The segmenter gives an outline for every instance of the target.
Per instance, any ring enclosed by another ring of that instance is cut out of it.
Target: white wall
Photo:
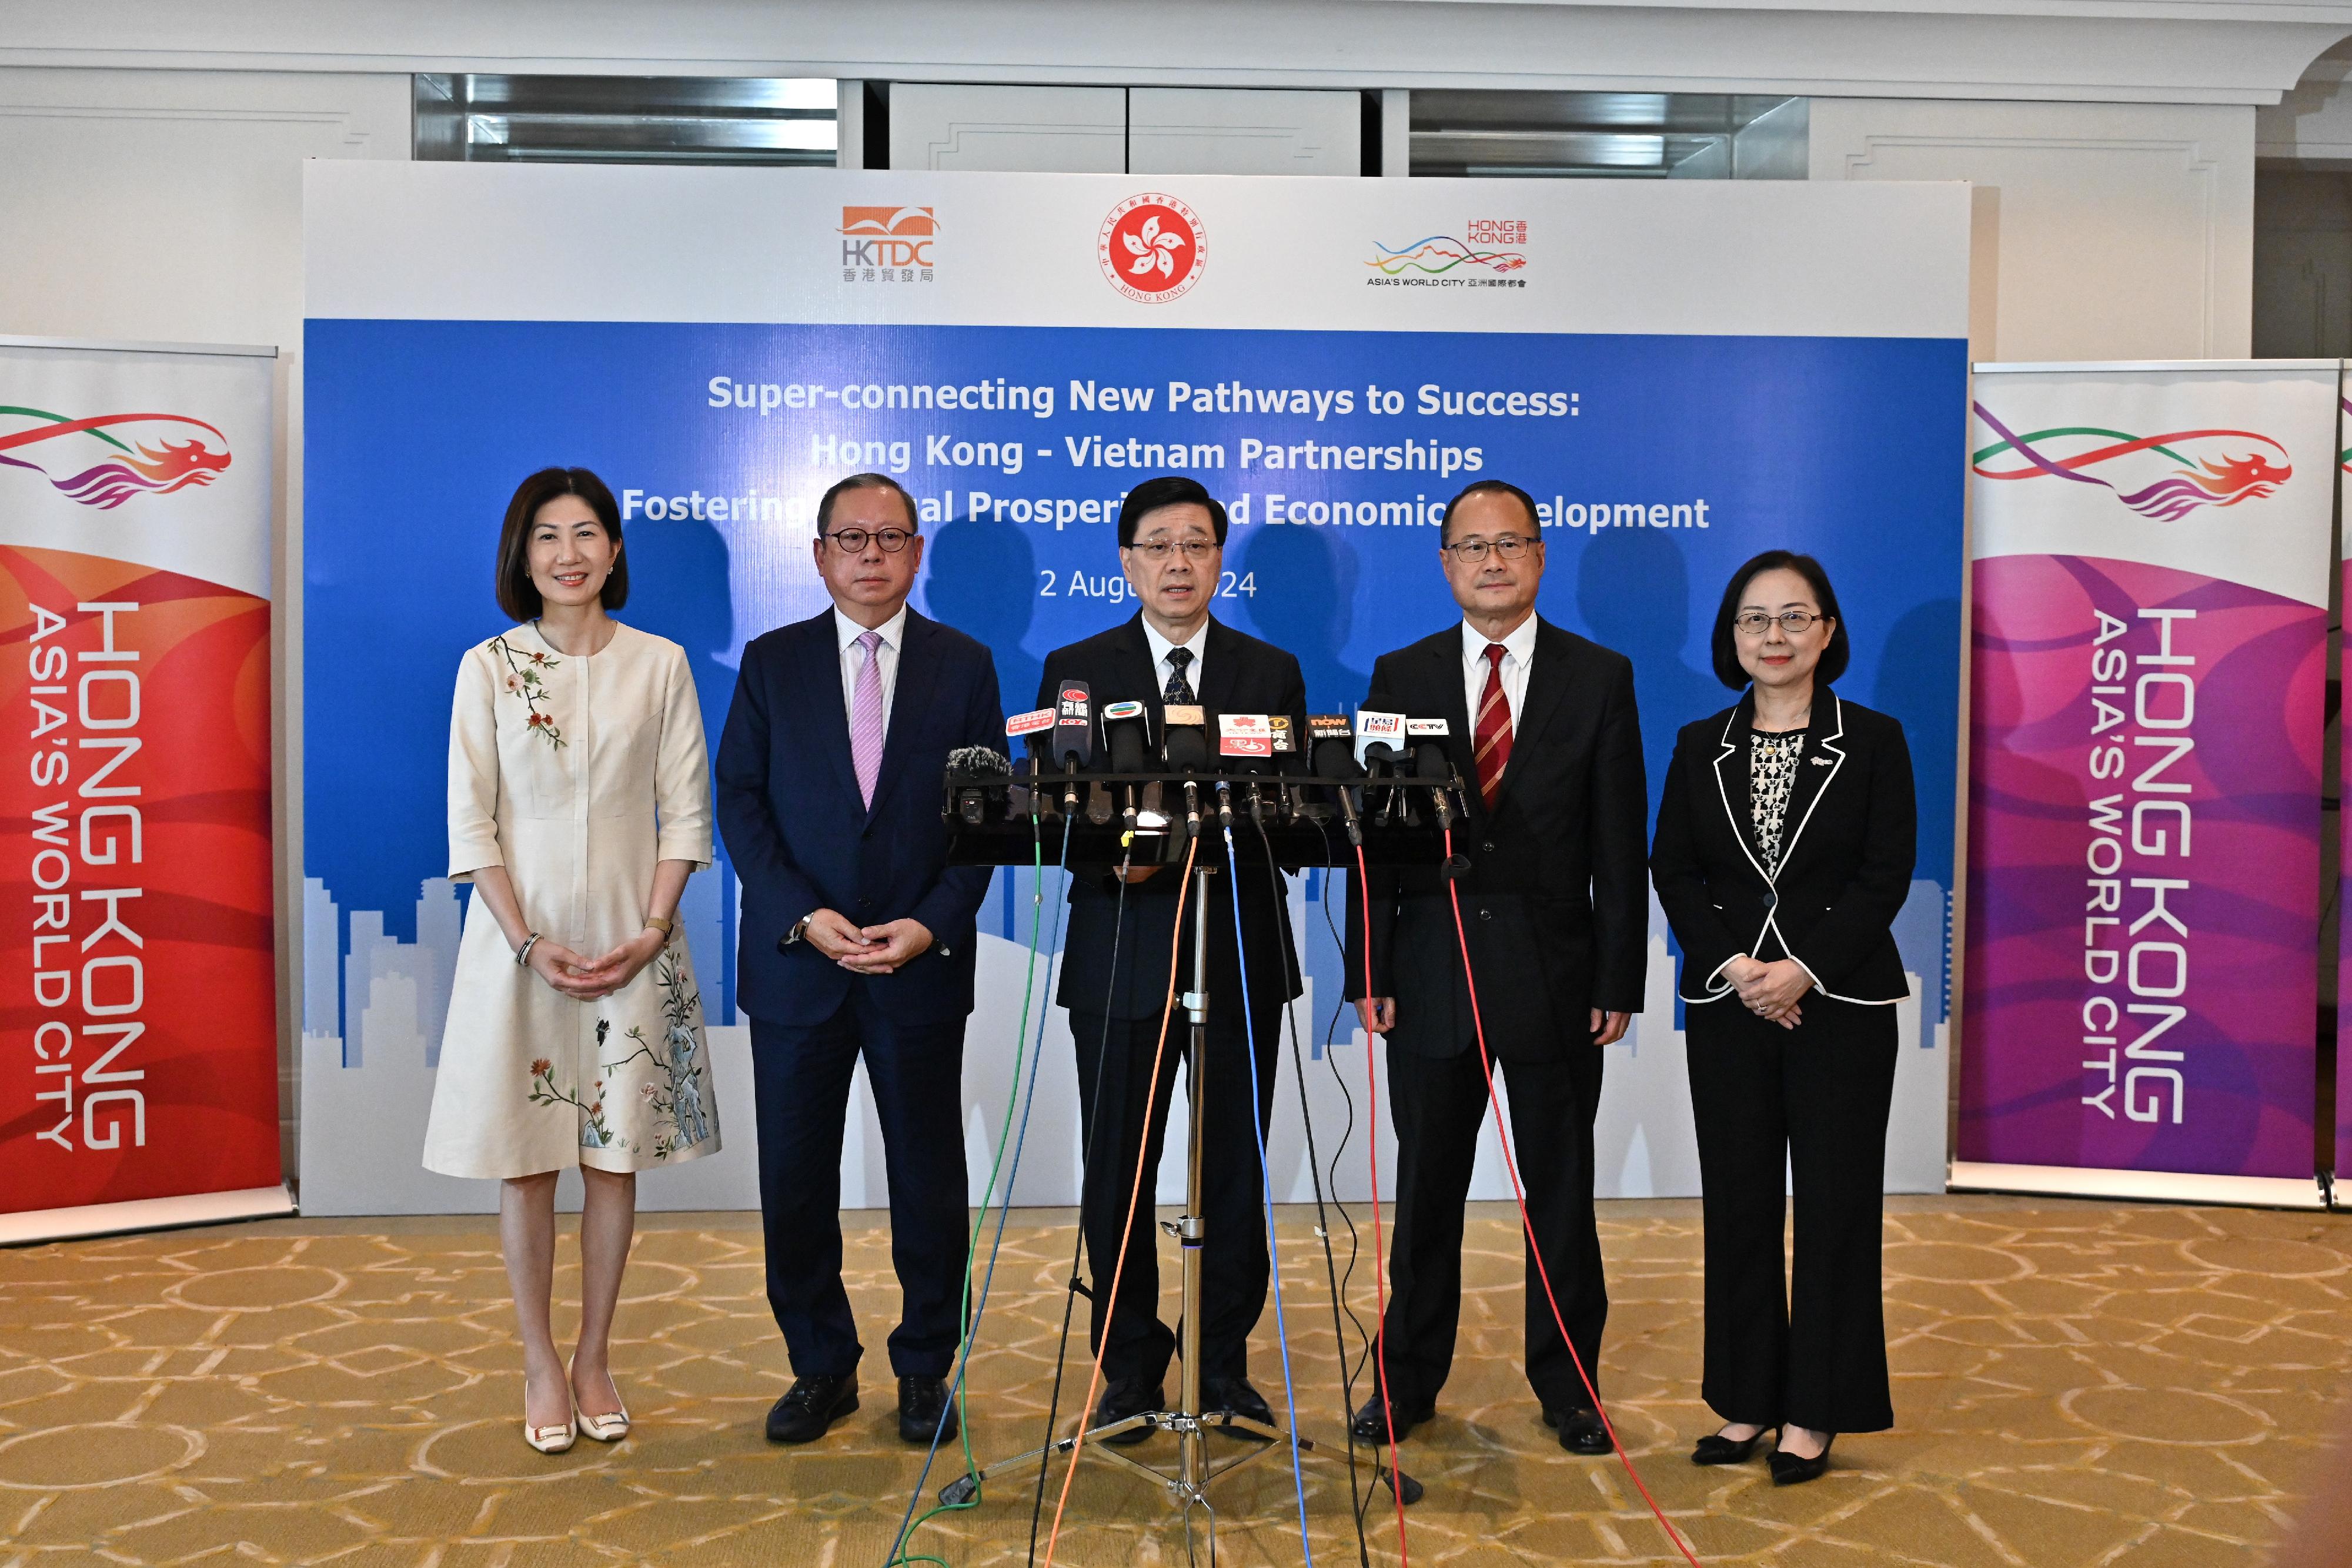
[[[1011,172],[1357,175],[1360,172],[1361,98],[1354,92],[1231,89],[1095,88],[900,83],[890,88],[888,121],[891,168]]]
[[[299,691],[301,278],[301,161],[311,158],[407,158],[410,135],[410,79],[395,75],[0,68],[0,333],[95,339],[277,345],[280,349],[273,574],[278,586],[273,670],[279,694]],[[299,866],[299,702],[274,704],[279,920],[281,1126],[289,1173],[293,1170],[298,956],[292,946],[301,907]]]
[[[2017,361],[2240,358],[2251,352],[2254,111],[2251,107],[1815,99],[1811,110],[1810,176],[1814,180],[1969,180],[1979,186],[1971,333],[1973,359]]]

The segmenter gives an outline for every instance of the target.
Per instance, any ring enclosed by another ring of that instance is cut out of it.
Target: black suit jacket
[[[717,758],[719,821],[742,887],[737,991],[743,1009],[766,1022],[806,1026],[832,1017],[855,984],[864,984],[889,1016],[910,1024],[963,1016],[972,1009],[976,912],[991,883],[988,867],[947,867],[941,789],[948,753],[960,746],[1000,746],[1003,723],[992,656],[979,642],[909,610],[905,625],[882,760],[870,810],[861,799],[853,764],[834,612],[769,632],[748,644]],[[866,926],[910,916],[932,932],[933,946],[889,976],[856,977],[803,942],[780,952],[776,942],[803,917],[826,906]]]
[[[1454,849],[1471,861],[1457,886],[1488,1050],[1504,1060],[1550,1061],[1590,1041],[1590,1009],[1637,1012],[1643,1007],[1646,962],[1647,890],[1642,852],[1646,789],[1631,663],[1624,656],[1538,619],[1535,649],[1497,806],[1488,814],[1477,791],[1460,623],[1379,659],[1366,707],[1447,720],[1446,747],[1465,786],[1469,816],[1454,829]],[[1426,1056],[1454,1056],[1473,1045],[1473,1023],[1452,904],[1438,868],[1374,870],[1370,878],[1370,988],[1364,981],[1364,915],[1351,878],[1346,995],[1396,998],[1395,1046]]]
[[[1068,926],[1057,999],[1066,1009],[1125,1019],[1158,1019],[1167,999],[1171,949],[1179,949],[1180,991],[1191,979],[1190,919],[1179,944],[1177,923],[1190,913],[1176,866],[1127,887],[1124,917],[1119,919],[1116,867],[1073,865]],[[1305,737],[1305,685],[1294,655],[1211,619],[1206,629],[1200,704],[1207,712],[1213,750],[1218,714],[1287,715],[1294,737]],[[1164,733],[1162,692],[1139,613],[1118,627],[1050,653],[1045,661],[1037,706],[1053,706],[1058,684],[1068,678],[1088,682],[1096,709],[1124,699],[1146,703],[1155,745]],[[1285,891],[1279,898],[1254,831],[1236,821],[1242,926],[1248,942],[1253,1002],[1261,1009],[1295,998],[1301,989]],[[1209,939],[1213,1009],[1239,1023],[1215,998],[1240,996],[1241,969],[1234,932],[1232,896],[1222,874],[1212,880]],[[1211,829],[1204,830],[1202,855],[1209,857]]]
[[[1813,701],[1813,720],[1783,821],[1781,865],[1769,877],[1760,862],[1752,831],[1748,737],[1754,712],[1752,689],[1733,707],[1680,730],[1664,790],[1651,865],[1660,900],[1685,953],[1680,994],[1686,1003],[1710,1003],[1734,992],[1719,969],[1739,953],[1766,961],[1792,956],[1811,973],[1819,990],[1835,999],[1880,1005],[1908,995],[1903,962],[1889,928],[1908,895],[1916,857],[1916,817],[1912,768],[1904,731],[1895,718],[1843,699],[1824,686]]]

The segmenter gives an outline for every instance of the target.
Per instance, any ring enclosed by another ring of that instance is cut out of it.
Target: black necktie
[[[1184,673],[1193,658],[1192,652],[1185,647],[1171,648],[1165,657],[1172,671],[1163,692],[1163,701],[1168,705],[1189,706],[1196,703],[1196,695]]]

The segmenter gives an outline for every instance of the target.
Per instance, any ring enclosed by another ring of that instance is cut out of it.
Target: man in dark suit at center
[[[1486,1047],[1508,1084],[1511,1131],[1535,1239],[1575,1353],[1595,1385],[1607,1303],[1593,1206],[1593,1127],[1605,1047],[1622,1038],[1643,998],[1646,955],[1645,784],[1631,662],[1544,621],[1534,611],[1546,554],[1534,502],[1518,487],[1492,479],[1473,484],[1449,504],[1441,530],[1441,562],[1465,620],[1376,662],[1367,707],[1448,721],[1447,747],[1469,799],[1453,841],[1470,867],[1458,882],[1463,935],[1438,867],[1375,871],[1370,882],[1370,982],[1365,982],[1364,909],[1351,878],[1347,987],[1368,1033],[1384,1034],[1398,1154],[1396,1227],[1381,1349],[1387,1389],[1376,1387],[1353,1421],[1359,1437],[1381,1443],[1430,1418],[1451,1364],[1460,1311],[1465,1205],[1487,1096],[1460,950],[1466,937]],[[1609,1452],[1609,1438],[1556,1323],[1532,1257],[1525,1279],[1526,1374],[1563,1448],[1587,1455]]]
[[[939,789],[951,749],[1000,743],[1003,722],[995,670],[987,648],[907,607],[923,552],[915,504],[903,488],[883,475],[857,474],[835,485],[819,502],[813,559],[835,604],[816,617],[769,632],[748,643],[715,768],[719,824],[742,884],[738,996],[751,1020],[768,1292],[796,1378],[766,1418],[770,1440],[811,1442],[859,1406],[856,1371],[862,1351],[843,1280],[838,1175],[853,1069],[864,1058],[883,1134],[902,1319],[888,1339],[903,1440],[927,1444],[958,1431],[945,1383],[959,1345],[968,1194],[961,1098],[963,1035],[974,1001],[975,915],[991,881],[987,868],[949,868]]]
[[[1107,1385],[1094,1414],[1097,1426],[1168,1406],[1163,1385],[1177,1337],[1158,1317],[1159,1271],[1151,1195],[1188,1025],[1181,1008],[1168,1024],[1155,1093],[1151,1067],[1170,991],[1171,952],[1178,991],[1190,988],[1192,917],[1178,867],[1131,869],[1121,902],[1117,866],[1075,866],[1058,1002],[1070,1011],[1088,1161],[1082,1182],[1082,1222],[1091,1279],[1090,1346],[1101,1350]],[[1246,1379],[1246,1341],[1265,1305],[1269,1269],[1256,1129],[1270,1113],[1280,1010],[1301,988],[1285,896],[1246,831],[1236,832],[1241,921],[1248,945],[1248,1023],[1227,874],[1213,878],[1208,914],[1211,1004],[1206,1067],[1202,1349],[1202,1406],[1272,1425],[1270,1407]],[[1037,703],[1052,707],[1065,680],[1087,681],[1096,704],[1143,702],[1157,743],[1170,706],[1203,707],[1213,752],[1219,714],[1286,716],[1294,737],[1305,736],[1305,684],[1296,657],[1213,618],[1227,524],[1225,509],[1194,479],[1165,476],[1142,482],[1126,496],[1118,520],[1120,562],[1141,609],[1125,623],[1047,655]],[[1139,1161],[1145,1172],[1121,1272],[1117,1264]],[[1253,1122],[1248,1038],[1255,1036],[1258,1095]],[[1108,1440],[1140,1442],[1151,1429],[1139,1426]],[[1202,855],[1223,857],[1204,831]],[[1115,1311],[1109,1299],[1114,1272],[1121,1281]]]

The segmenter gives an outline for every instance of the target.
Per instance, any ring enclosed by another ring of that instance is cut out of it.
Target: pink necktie
[[[868,630],[856,640],[866,655],[856,681],[851,706],[850,732],[854,767],[864,805],[871,808],[884,747],[884,733],[881,679],[878,666],[879,632]]]

